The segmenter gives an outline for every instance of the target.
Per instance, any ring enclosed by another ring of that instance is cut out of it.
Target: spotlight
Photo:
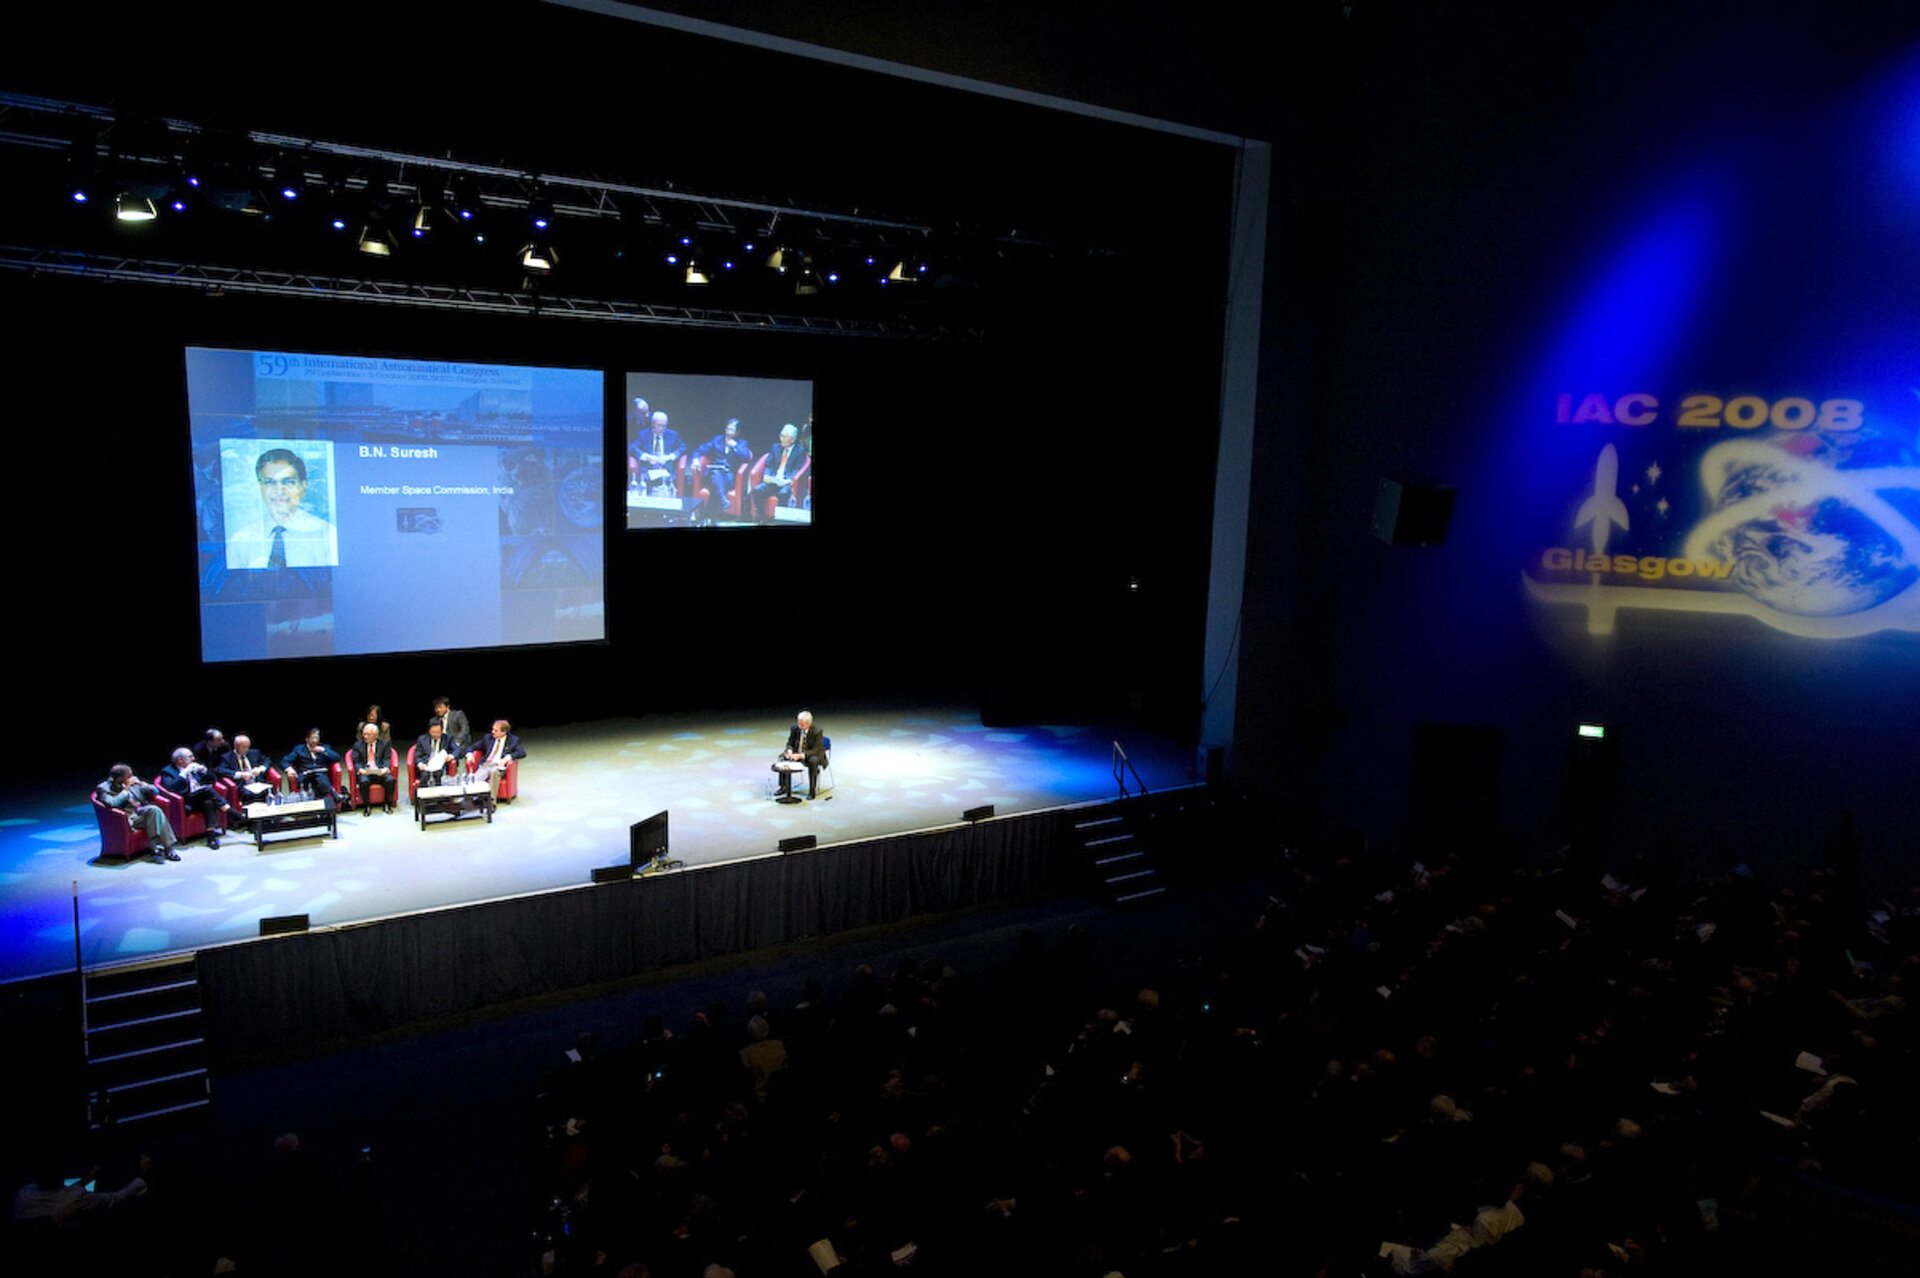
[[[537,189],[528,202],[528,214],[531,225],[535,231],[546,231],[550,226],[554,216],[552,202],[543,190]]]
[[[527,270],[544,274],[551,271],[557,263],[557,255],[550,247],[539,241],[532,241],[519,250],[517,257],[521,266]]]
[[[696,286],[703,286],[709,284],[709,278],[696,262],[690,260],[687,265],[685,275],[686,284]]]
[[[394,246],[393,236],[375,219],[370,219],[363,227],[357,242],[358,251],[372,256],[385,257],[391,256]]]
[[[120,194],[116,202],[116,219],[125,222],[146,222],[154,220],[158,215],[154,200],[128,192]]]

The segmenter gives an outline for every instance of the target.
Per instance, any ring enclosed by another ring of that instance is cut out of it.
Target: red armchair
[[[683,453],[677,462],[673,472],[674,496],[683,497],[687,494],[688,466],[688,457]],[[627,459],[629,471],[629,487],[639,487],[640,471],[640,461],[630,453]]]
[[[419,786],[416,764],[416,753],[418,746],[409,746],[405,760],[408,801],[413,803]],[[450,755],[450,763],[445,775],[447,783],[451,784],[458,780],[462,755]],[[454,744],[449,737],[447,744]]]
[[[156,802],[166,814],[177,837],[183,841],[203,834],[224,835],[227,828],[223,813],[216,823],[217,827],[210,831],[206,820],[199,811],[187,809],[184,798],[166,789],[161,783],[161,777],[156,776],[151,783],[158,793]]]
[[[807,498],[812,458],[809,454],[792,478],[790,504],[796,506],[803,505]],[[763,454],[756,460],[746,481],[746,487],[749,491],[761,483],[771,456],[771,451]],[[753,513],[759,518],[772,519],[779,499],[770,495],[762,500],[761,508]]]
[[[501,773],[496,798],[502,802],[508,802],[517,797],[518,759],[508,758],[505,769]],[[467,757],[467,774],[471,778],[486,754],[488,746],[484,744],[470,751]],[[483,742],[492,740],[483,736]]]
[[[242,800],[238,785],[230,778],[222,776],[215,779],[214,783],[215,787],[226,801],[237,809],[244,809],[245,805]],[[279,769],[270,765],[265,775],[268,784],[272,790],[277,791],[281,789],[283,777]]]
[[[720,493],[724,514],[736,518],[741,515],[746,491],[750,485],[746,482],[749,468],[745,466],[735,466],[730,473],[730,482],[725,492]],[[695,457],[688,471],[688,493],[704,504],[712,494],[711,487],[708,481],[708,467],[705,457]]]
[[[356,808],[376,804],[388,807],[394,806],[398,799],[398,781],[390,775],[384,778],[378,777],[364,780],[353,766],[353,757],[350,752],[346,757],[344,776],[348,806]],[[361,786],[366,785],[366,797],[363,805]]]
[[[91,794],[91,802],[98,823],[101,840],[101,858],[112,858],[124,861],[150,854],[149,840],[144,832],[131,827],[123,811],[102,803],[97,792]],[[170,822],[173,815],[168,812]]]

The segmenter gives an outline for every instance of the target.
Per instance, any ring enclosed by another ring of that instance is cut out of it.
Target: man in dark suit
[[[349,749],[348,767],[355,775],[360,798],[362,815],[369,815],[371,810],[371,787],[377,783],[384,789],[384,810],[391,813],[395,804],[399,779],[397,755],[389,740],[382,738],[378,723],[368,722],[361,726],[361,739]]]
[[[675,467],[685,452],[680,436],[668,427],[669,418],[665,412],[655,411],[629,451],[638,463],[637,470],[638,486],[642,492],[651,495],[673,495],[673,478]]]
[[[704,472],[703,483],[709,494],[701,513],[701,518],[709,521],[725,510],[727,489],[734,483],[736,472],[742,480],[752,465],[753,455],[747,442],[738,437],[739,420],[735,418],[727,420],[723,430],[696,450],[694,461]]]
[[[808,800],[816,797],[819,771],[825,764],[824,733],[815,724],[811,710],[802,709],[797,716],[795,725],[790,729],[786,746],[780,761],[803,763],[809,776]],[[780,783],[779,799],[790,799],[793,771],[783,768],[779,771]]]
[[[331,767],[341,761],[340,754],[321,742],[320,732],[317,727],[309,730],[303,742],[288,753],[282,761],[282,768],[301,783],[302,788],[308,790],[317,798],[335,799],[336,795],[331,784]]]
[[[219,848],[223,814],[229,822],[236,817],[234,810],[209,782],[210,770],[194,759],[192,751],[186,747],[179,747],[173,753],[171,763],[161,773],[158,779],[160,787],[180,797],[188,811],[199,812],[205,822],[207,847],[215,849]]]
[[[749,494],[754,520],[764,522],[767,498],[775,498],[781,504],[787,503],[792,496],[792,486],[805,464],[808,456],[807,446],[798,442],[798,428],[790,423],[783,426],[778,440],[765,456],[760,481]]]
[[[418,783],[422,786],[437,786],[443,784],[449,771],[457,771],[457,757],[452,751],[453,742],[445,736],[444,724],[437,718],[430,721],[427,733],[416,740],[414,751],[414,760]]]
[[[487,780],[493,794],[497,797],[500,777],[505,773],[508,761],[527,757],[518,737],[511,732],[509,721],[500,718],[493,723],[491,732],[474,746],[473,753],[477,756],[472,768],[473,778]]]
[[[236,786],[242,805],[264,801],[272,791],[269,782],[270,762],[264,753],[251,747],[250,737],[237,734],[233,740],[233,748],[222,755],[216,771],[218,776],[228,779]]]
[[[463,753],[473,738],[469,719],[465,712],[450,708],[450,698],[443,695],[435,698],[433,704],[435,716],[443,722],[446,736],[450,743],[449,749],[451,753]]]

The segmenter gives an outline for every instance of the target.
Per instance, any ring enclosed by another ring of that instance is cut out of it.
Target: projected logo
[[[1610,633],[1621,608],[1744,614],[1790,634],[1833,639],[1889,629],[1920,630],[1920,464],[1912,430],[1870,413],[1861,400],[1686,395],[1670,413],[1651,393],[1617,396],[1562,394],[1555,408],[1556,427],[1589,442],[1552,543],[1535,550],[1522,574],[1530,595],[1546,604],[1584,608],[1590,633]]]

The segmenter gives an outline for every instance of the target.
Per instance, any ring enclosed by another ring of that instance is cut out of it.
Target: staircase
[[[194,1115],[210,1106],[210,1082],[194,956],[82,972],[83,1023],[89,1123],[94,1128]]]
[[[1122,798],[1082,810],[1073,816],[1073,834],[1092,873],[1095,895],[1114,908],[1137,908],[1164,896],[1167,891],[1152,849],[1142,837],[1142,798]]]

